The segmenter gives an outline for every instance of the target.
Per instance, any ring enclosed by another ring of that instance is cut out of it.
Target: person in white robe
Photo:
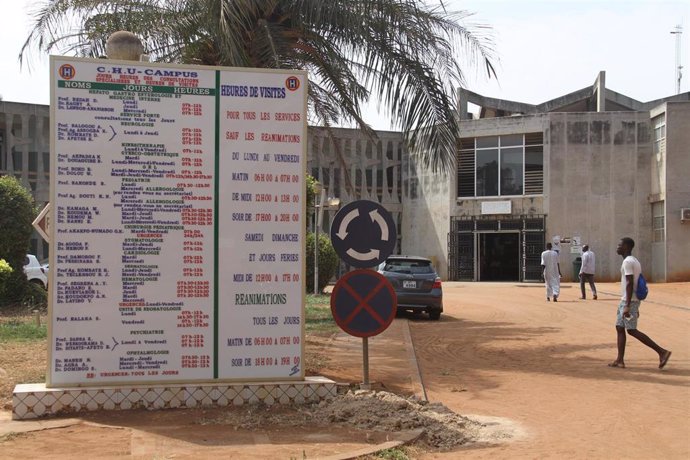
[[[541,264],[543,271],[543,276],[546,288],[547,301],[550,301],[552,296],[555,303],[558,301],[558,297],[560,293],[560,280],[561,276],[558,253],[553,250],[551,243],[547,243],[545,251],[541,253]]]

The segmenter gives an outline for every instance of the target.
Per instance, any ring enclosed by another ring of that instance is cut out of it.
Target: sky
[[[490,80],[459,58],[466,71],[466,88],[485,96],[537,104],[591,85],[601,70],[606,70],[606,87],[641,101],[648,101],[675,94],[675,36],[670,33],[678,24],[683,26],[681,59],[686,74],[682,81],[681,92],[690,91],[690,0],[581,0],[577,1],[495,0],[443,0],[449,10],[465,10],[475,13],[463,24],[478,23],[490,25],[493,29],[498,78]],[[0,74],[0,96],[6,101],[49,104],[48,58],[32,52],[31,67],[19,64],[17,57],[31,27],[30,10],[37,0],[3,0],[0,18],[0,60],[3,70]],[[365,109],[365,120],[376,129],[391,129],[390,120],[377,110],[378,103],[372,100]]]

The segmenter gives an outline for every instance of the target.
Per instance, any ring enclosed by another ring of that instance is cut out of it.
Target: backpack
[[[639,300],[644,300],[648,296],[648,292],[649,292],[646,280],[642,274],[641,272],[638,279],[638,281],[637,286],[635,292],[635,294]]]

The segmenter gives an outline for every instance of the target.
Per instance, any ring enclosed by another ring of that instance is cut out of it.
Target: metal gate
[[[525,219],[524,226],[522,233],[522,258],[523,262],[522,267],[523,277],[522,281],[540,281],[542,276],[541,259],[541,254],[545,249],[545,216],[538,219]]]
[[[541,253],[544,249],[545,241],[545,216],[540,215],[536,216],[478,216],[452,217],[448,239],[449,280],[458,281],[477,281],[477,275],[476,236],[478,232],[486,231],[519,230],[521,245],[521,281],[539,281],[541,277]]]
[[[448,236],[449,250],[449,265],[448,269],[449,276],[449,280],[474,281],[475,259],[474,220],[451,219],[451,230]]]

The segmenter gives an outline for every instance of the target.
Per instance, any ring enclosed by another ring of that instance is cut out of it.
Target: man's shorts
[[[622,299],[618,307],[617,316],[616,326],[623,327],[627,330],[632,330],[637,329],[637,322],[639,317],[639,313],[640,301],[636,301],[634,300],[630,302],[630,315],[627,319],[623,317],[623,311],[626,305],[626,301]]]

